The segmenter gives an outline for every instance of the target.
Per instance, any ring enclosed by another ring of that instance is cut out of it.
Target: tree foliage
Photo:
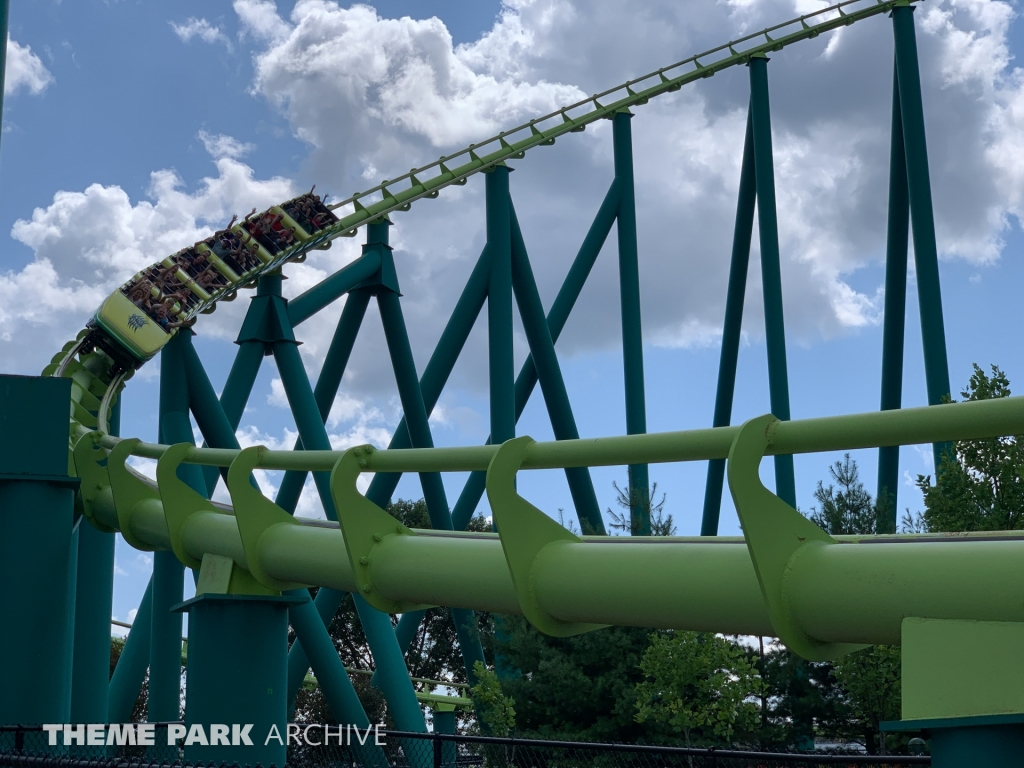
[[[952,453],[944,454],[934,485],[930,476],[918,476],[917,484],[924,497],[925,509],[922,520],[915,520],[908,514],[904,518],[905,526],[922,522],[927,530],[937,532],[952,532],[1021,529],[1024,525],[1024,435],[955,442]],[[969,402],[1010,396],[1010,383],[1005,374],[996,366],[991,366],[991,375],[987,374],[975,363],[972,375],[961,396]]]
[[[503,737],[512,732],[516,723],[516,713],[513,699],[505,694],[495,672],[488,669],[480,660],[474,663],[474,672],[478,682],[470,689],[477,715],[480,720],[478,730],[489,735]]]
[[[686,745],[690,746],[694,736],[699,735],[702,741],[729,741],[737,728],[748,731],[756,727],[757,709],[751,698],[760,692],[762,683],[754,662],[736,643],[715,634],[690,632],[653,635],[640,664],[645,680],[636,686],[636,720],[642,723],[649,719],[666,724],[683,733]]]

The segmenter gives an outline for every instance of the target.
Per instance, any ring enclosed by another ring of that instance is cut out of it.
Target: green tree
[[[885,736],[880,729],[880,723],[887,720],[899,720],[901,707],[901,656],[899,646],[873,646],[840,658],[834,665],[835,676],[848,695],[854,711],[864,728],[864,740],[871,752],[877,735],[881,753],[886,754]]]
[[[520,616],[502,616],[502,636],[494,638],[495,649],[519,674],[501,681],[504,692],[514,700],[517,734],[525,737],[631,743],[669,743],[673,741],[673,729],[655,722],[639,723],[635,720],[635,686],[643,680],[640,662],[656,630],[631,627],[611,627],[566,638],[550,637],[542,634]]]
[[[1024,435],[955,442],[951,453],[944,454],[934,485],[930,476],[918,476],[917,484],[924,497],[925,510],[923,516],[913,519],[909,512],[903,518],[905,528],[923,527],[930,531],[951,532],[1019,529],[1024,527]],[[1004,373],[993,364],[990,376],[975,364],[972,375],[961,396],[970,402],[1010,396],[1010,382]]]
[[[879,525],[884,509],[876,505],[860,480],[858,466],[849,454],[845,454],[843,461],[836,461],[828,470],[838,489],[830,483],[827,487],[819,480],[814,496],[821,507],[813,507],[809,519],[831,535],[859,534],[864,535],[874,534],[879,531]]]
[[[667,494],[663,493],[660,500],[656,501],[657,495],[657,482],[653,483],[646,498],[641,500],[639,492],[631,493],[629,487],[623,488],[613,481],[613,487],[616,492],[616,504],[625,511],[620,513],[607,507],[606,513],[611,519],[609,526],[610,530],[615,530],[636,535],[631,518],[631,511],[635,500],[640,501],[646,505],[651,527],[651,536],[672,536],[677,532],[671,515],[664,512]]]
[[[493,736],[503,737],[512,732],[516,724],[516,713],[513,699],[504,693],[496,673],[477,660],[473,668],[478,682],[470,689],[476,711],[480,720],[480,731]]]
[[[812,703],[811,711],[818,727],[836,737],[862,739],[867,749],[874,754],[877,744],[884,753],[885,743],[878,724],[887,719],[898,719],[900,707],[900,647],[874,646],[830,663],[798,662],[806,677],[817,676],[820,685],[803,703]],[[813,508],[809,518],[830,535],[867,535],[879,532],[888,516],[886,503],[877,504],[861,481],[856,463],[847,453],[841,462],[835,462],[829,469],[832,478],[839,488],[819,482],[814,496],[821,507]]]
[[[761,682],[755,664],[747,653],[734,642],[715,634],[690,632],[674,632],[667,635],[653,635],[640,664],[645,680],[636,686],[636,718],[639,723],[652,718],[682,732],[687,746],[691,745],[692,737],[698,735],[705,741],[730,740],[737,728],[749,731],[756,727],[757,707],[750,699],[760,692]]]

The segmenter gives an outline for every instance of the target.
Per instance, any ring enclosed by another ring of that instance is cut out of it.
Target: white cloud
[[[4,86],[4,96],[15,95],[23,86],[33,95],[39,94],[54,81],[54,77],[38,57],[31,51],[31,47],[27,45],[23,46],[8,37],[6,59],[6,68]]]
[[[794,14],[790,0],[759,0],[718,5],[660,0],[645,3],[643,12],[610,0],[581,4],[567,0],[508,0],[495,26],[474,43],[456,46],[440,20],[384,19],[368,6],[344,7],[328,0],[299,0],[285,20],[272,3],[238,0],[234,6],[244,29],[257,41],[255,90],[284,112],[297,135],[311,145],[310,162],[322,184],[354,190],[379,173],[388,176],[607,86]],[[884,254],[892,47],[890,24],[880,17],[776,53],[770,66],[776,177],[787,323],[790,333],[805,342],[879,323],[880,288],[852,277]],[[677,347],[715,343],[722,316],[747,96],[746,69],[738,68],[637,109],[633,124],[645,332],[653,342]],[[1024,205],[1024,75],[1013,69],[1007,42],[1013,7],[993,0],[938,0],[916,10],[939,245],[942,255],[983,263],[999,258],[1004,230]],[[603,123],[514,164],[513,193],[543,295],[549,302],[610,179],[610,130]],[[430,349],[482,242],[482,180],[396,217],[392,233],[403,283],[417,286],[402,299],[416,350]],[[563,353],[616,344],[618,319],[606,308],[618,302],[614,253],[604,253],[559,345]],[[756,232],[747,323],[756,336],[761,318]],[[351,384],[378,387],[387,361],[354,372]],[[800,11],[816,10],[820,3],[798,3]]]
[[[235,159],[241,158],[256,148],[254,144],[241,142],[233,137],[221,134],[211,134],[201,129],[197,136],[203,144],[205,149],[213,158],[218,159],[225,157]]]
[[[182,42],[188,43],[195,37],[208,44],[222,43],[230,50],[232,46],[230,41],[220,28],[213,25],[204,18],[191,17],[181,24],[170,22],[172,29]]]

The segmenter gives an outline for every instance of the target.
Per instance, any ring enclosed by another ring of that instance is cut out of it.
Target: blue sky
[[[39,0],[12,4],[8,82],[0,157],[0,358],[4,372],[35,373],[83,323],[105,294],[134,271],[201,237],[256,204],[264,208],[314,184],[338,198],[565,103],[741,34],[819,7],[804,0],[754,0],[732,3],[519,1],[507,2],[399,0],[358,7],[318,0],[155,3]],[[777,54],[770,67],[792,407],[796,419],[878,408],[885,194],[892,45],[888,22],[881,17]],[[1019,219],[1024,191],[1024,79],[1013,58],[1024,40],[1014,6],[990,0],[928,0],[916,11],[936,208],[951,382],[959,391],[974,364],[999,364],[1019,387],[1024,380],[1017,305],[1024,280]],[[746,71],[737,69],[636,110],[634,121],[649,430],[685,429],[710,425],[746,91]],[[518,162],[511,185],[544,300],[549,304],[610,180],[610,131],[600,125]],[[395,217],[393,240],[418,366],[422,369],[483,241],[482,179]],[[601,258],[558,347],[581,435],[620,434],[625,430],[614,253],[609,246]],[[400,417],[376,312],[372,310],[329,425],[337,446],[386,442]],[[487,436],[486,371],[481,323],[434,417],[436,443],[477,444]],[[751,265],[734,422],[769,410],[756,252]],[[292,426],[268,359],[242,422],[242,440],[287,446]],[[705,465],[651,468],[682,535],[698,531]],[[197,343],[216,387],[226,375],[244,299],[202,320]],[[155,439],[158,365],[150,364],[125,394],[125,433]],[[146,557],[120,546],[114,614],[125,619],[146,584]],[[904,404],[925,403],[914,278],[910,278]],[[572,508],[563,477],[546,471],[522,478],[522,493],[551,514]],[[346,242],[289,273],[292,295],[356,257],[359,244]],[[314,379],[340,307],[301,328],[304,358]],[[912,478],[931,471],[929,449],[907,448],[901,452],[901,507],[920,508]],[[797,458],[798,504],[806,510],[835,455]],[[539,394],[527,407],[518,432],[546,440],[551,434]],[[594,470],[599,501],[608,508],[624,468]],[[867,487],[874,490],[875,453],[857,454]],[[721,532],[739,531],[726,498]],[[419,497],[418,484],[408,479],[398,495]],[[303,511],[317,515],[315,497],[306,493]],[[462,478],[447,478],[451,504]],[[525,356],[525,340],[517,333],[517,362]]]

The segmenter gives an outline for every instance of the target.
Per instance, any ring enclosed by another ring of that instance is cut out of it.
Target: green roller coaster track
[[[179,719],[182,611],[190,613],[185,722],[282,725],[310,667],[339,723],[369,724],[326,629],[346,592],[353,595],[391,716],[402,730],[425,731],[425,719],[402,656],[427,606],[452,607],[469,679],[483,651],[470,630],[474,611],[523,615],[545,634],[565,636],[621,625],[777,636],[807,659],[833,659],[871,643],[903,646],[903,720],[888,727],[930,733],[934,765],[1015,765],[1024,742],[1024,534],[829,536],[796,511],[793,454],[879,447],[879,494],[896,495],[899,445],[933,443],[937,461],[952,441],[1024,434],[1024,398],[943,405],[949,386],[912,3],[850,0],[725,44],[554,112],[341,201],[338,222],[265,266],[239,336],[239,352],[218,398],[187,333],[177,332],[162,351],[159,443],[119,437],[119,396],[132,371],[118,371],[103,350],[83,347],[86,331],[55,356],[40,378],[0,376],[0,577],[5,585],[0,639],[0,723],[124,722],[148,668],[150,721]],[[807,420],[790,420],[765,54],[883,13],[892,17],[895,56],[881,411]],[[715,411],[709,429],[647,434],[629,108],[740,63],[748,66],[751,86]],[[506,163],[600,119],[612,120],[616,175],[552,307],[543,309],[512,202]],[[415,369],[388,234],[390,214],[484,172],[488,240],[425,371]],[[614,223],[617,227],[627,422],[625,435],[581,440],[553,347]],[[365,313],[376,297],[405,415],[390,446],[331,451],[324,425]],[[486,301],[488,321],[491,437],[483,447],[434,448],[428,418]],[[732,403],[754,212],[758,212],[772,413],[732,427]],[[647,465],[683,461],[709,462],[701,537],[650,538]],[[234,434],[264,355],[274,357],[299,432],[296,450],[240,449]],[[154,552],[154,573],[112,679],[107,680],[114,533],[136,549]],[[362,257],[289,302],[282,297],[280,266],[365,225],[367,238]],[[930,407],[900,409],[907,261],[913,238]],[[584,537],[571,533],[516,492],[517,472],[554,468],[565,470]],[[606,537],[588,468],[628,465],[633,537]],[[312,385],[298,356],[293,328],[345,295],[346,302],[319,379]],[[419,473],[432,529],[409,530],[383,511],[403,473]],[[185,759],[283,764],[284,746],[188,746]],[[549,443],[516,435],[516,421],[539,383],[556,437]],[[744,537],[717,537],[720,495],[727,480]],[[294,516],[298,495],[311,472],[328,520]],[[531,353],[517,377],[512,359],[512,300],[516,300]],[[484,493],[494,515],[495,533],[463,531]],[[251,478],[257,468],[286,472],[276,499],[267,498]],[[441,472],[471,473],[455,506],[448,505]],[[763,456],[774,456],[777,494],[765,488],[757,473]],[[421,692],[442,728],[452,700]],[[155,483],[128,466],[131,456],[157,460]],[[184,569],[194,571],[197,597],[183,602]],[[231,505],[209,500],[223,478]],[[367,747],[363,763],[383,766],[384,756]],[[193,444],[191,414],[207,444]],[[369,472],[374,478],[363,494],[356,481]]]

